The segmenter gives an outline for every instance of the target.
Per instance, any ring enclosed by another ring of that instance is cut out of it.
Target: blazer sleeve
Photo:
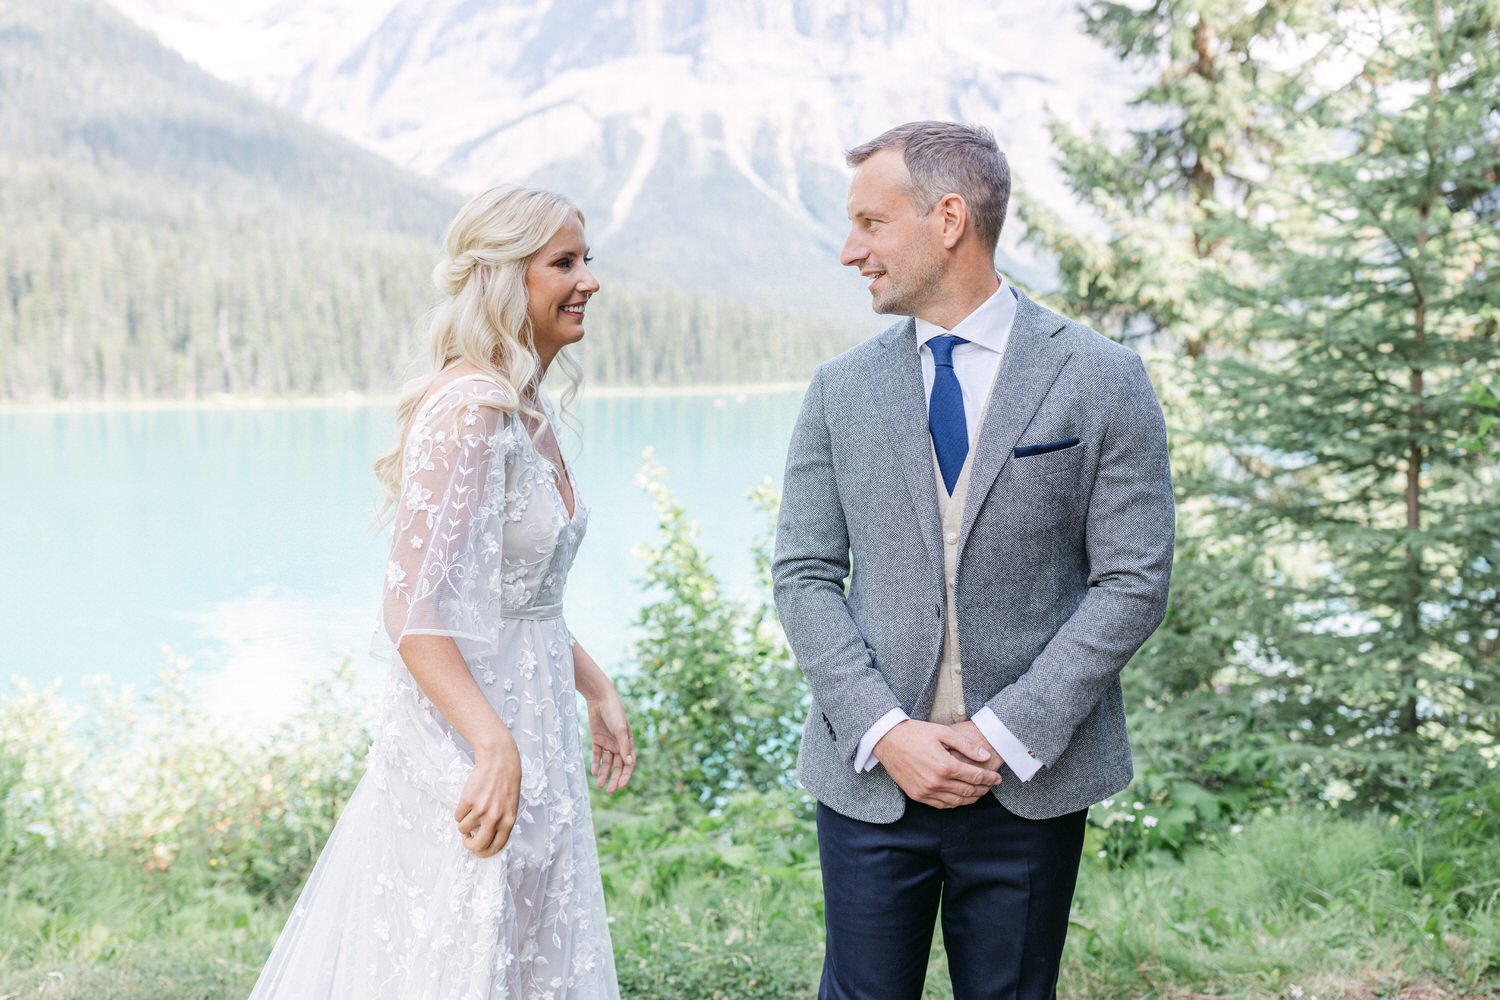
[[[1164,418],[1153,387],[1139,357],[1131,353],[1108,409],[1112,415],[1103,430],[1096,476],[1085,518],[1085,548],[1089,569],[1086,596],[1025,673],[986,703],[1006,727],[1045,765],[1056,761],[1068,744],[1077,726],[1091,713],[1132,656],[1163,620],[1166,611],[1175,531],[1175,513]]]
[[[850,540],[837,480],[832,439],[824,410],[824,373],[820,368],[809,386],[791,438],[785,471],[772,568],[774,599],[785,632],[835,742],[852,763],[861,736],[899,702],[875,664],[874,655],[856,625],[846,601],[844,582],[850,572]]]

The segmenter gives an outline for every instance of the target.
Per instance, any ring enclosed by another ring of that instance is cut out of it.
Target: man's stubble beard
[[[941,261],[929,258],[915,261],[909,275],[898,284],[890,271],[885,272],[889,288],[882,294],[878,294],[873,298],[872,307],[876,314],[916,317],[935,297],[941,284],[944,271]]]

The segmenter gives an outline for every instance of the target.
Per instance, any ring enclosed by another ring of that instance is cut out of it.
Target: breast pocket
[[[1082,525],[1088,490],[1083,480],[1085,472],[1085,445],[1076,444],[1060,450],[1011,458],[1002,470],[1002,495],[1010,512],[1011,524],[1019,537],[1056,539],[1060,535],[1070,535]]]
[[[1013,456],[1008,466],[1014,476],[1027,479],[1053,476],[1076,469],[1083,463],[1085,446],[1076,442],[1057,449]]]

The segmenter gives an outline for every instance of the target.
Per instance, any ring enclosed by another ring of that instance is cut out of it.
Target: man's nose
[[[863,245],[863,241],[858,238],[859,234],[857,229],[852,228],[841,250],[840,259],[842,265],[849,266],[858,266],[868,255],[868,250]]]

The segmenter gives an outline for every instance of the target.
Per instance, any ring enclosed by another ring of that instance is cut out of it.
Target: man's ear
[[[935,208],[939,214],[944,248],[952,250],[968,230],[968,211],[966,203],[960,195],[950,192],[941,198]]]

